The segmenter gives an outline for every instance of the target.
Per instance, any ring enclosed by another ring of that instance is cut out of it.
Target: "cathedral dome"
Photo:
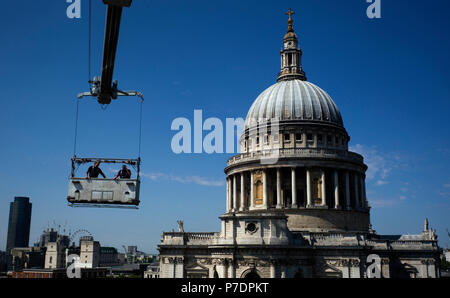
[[[317,86],[309,82],[302,80],[296,79],[294,80],[280,81],[268,88],[259,95],[252,105],[246,117],[245,126],[246,130],[258,124],[258,120],[269,120],[275,118],[281,122],[286,121],[325,122],[325,123],[343,127],[343,123],[341,115],[336,105],[328,94],[323,90]]]

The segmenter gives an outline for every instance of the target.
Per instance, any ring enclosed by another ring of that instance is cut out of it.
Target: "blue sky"
[[[429,218],[431,226],[437,229],[441,246],[449,246],[450,176],[450,121],[448,115],[450,107],[450,22],[448,1],[382,0],[382,19],[370,20],[365,13],[368,4],[363,0],[339,1],[326,0],[280,1],[133,1],[132,7],[124,11],[114,77],[119,80],[119,88],[141,90],[145,96],[142,140],[143,178],[140,211],[67,207],[66,199],[73,147],[76,94],[88,88],[87,56],[88,36],[87,0],[82,0],[82,19],[67,19],[65,0],[41,1],[19,0],[6,2],[0,12],[0,90],[0,153],[3,169],[0,173],[0,248],[6,247],[8,207],[14,196],[30,196],[33,204],[30,244],[36,241],[43,229],[55,222],[73,230],[86,228],[104,245],[137,245],[140,250],[154,253],[162,232],[177,228],[176,219],[184,219],[186,231],[219,231],[220,223],[217,217],[224,212],[226,202],[224,169],[229,154],[174,154],[171,150],[171,121],[178,117],[193,118],[194,109],[202,109],[204,118],[244,117],[257,95],[275,82],[279,67],[279,53],[286,28],[285,11],[290,7],[296,11],[293,23],[303,51],[303,66],[309,80],[327,91],[338,105],[351,138],[351,149],[362,153],[369,167],[367,175],[367,195],[372,206],[371,219],[375,230],[382,234],[402,234],[421,233],[425,216]],[[105,111],[91,98],[80,102],[78,155],[125,157],[137,157],[138,100],[133,98],[125,98],[111,104]],[[105,8],[101,1],[94,2],[93,74],[100,74]],[[106,175],[114,174],[105,166]]]

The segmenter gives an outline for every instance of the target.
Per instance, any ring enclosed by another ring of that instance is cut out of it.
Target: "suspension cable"
[[[143,105],[143,101],[141,98],[140,105],[140,109],[139,126],[139,137],[138,152],[138,156],[140,160],[141,154],[141,146],[142,128],[142,117]]]
[[[89,32],[88,37],[89,35],[88,42],[88,73],[89,77],[88,79],[89,87],[92,81],[91,72],[91,50],[92,30],[92,5],[91,0],[89,0]]]
[[[79,99],[77,99],[76,102],[77,102],[76,107],[76,114],[75,125],[74,142],[74,154],[72,155],[76,156],[76,152],[77,138],[78,125],[79,111]]]

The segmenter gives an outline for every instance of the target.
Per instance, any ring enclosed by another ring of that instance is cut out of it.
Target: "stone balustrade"
[[[268,158],[303,158],[301,157],[310,158],[321,158],[334,159],[358,162],[363,163],[363,157],[359,154],[345,150],[328,149],[320,148],[291,148],[289,149],[275,149],[263,150],[254,152],[242,153],[234,156],[227,160],[227,165],[230,166],[242,162],[246,162],[256,160]]]

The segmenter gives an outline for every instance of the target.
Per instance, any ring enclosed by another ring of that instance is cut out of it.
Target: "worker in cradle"
[[[129,179],[131,176],[131,171],[125,166],[127,165],[123,165],[121,170],[119,170],[119,171],[113,179],[115,180],[116,179],[119,177],[122,179]]]
[[[107,178],[106,177],[102,171],[99,166],[100,165],[100,161],[96,161],[93,166],[90,166],[87,171],[86,174],[86,178],[98,178],[99,174],[103,176],[103,178]]]

